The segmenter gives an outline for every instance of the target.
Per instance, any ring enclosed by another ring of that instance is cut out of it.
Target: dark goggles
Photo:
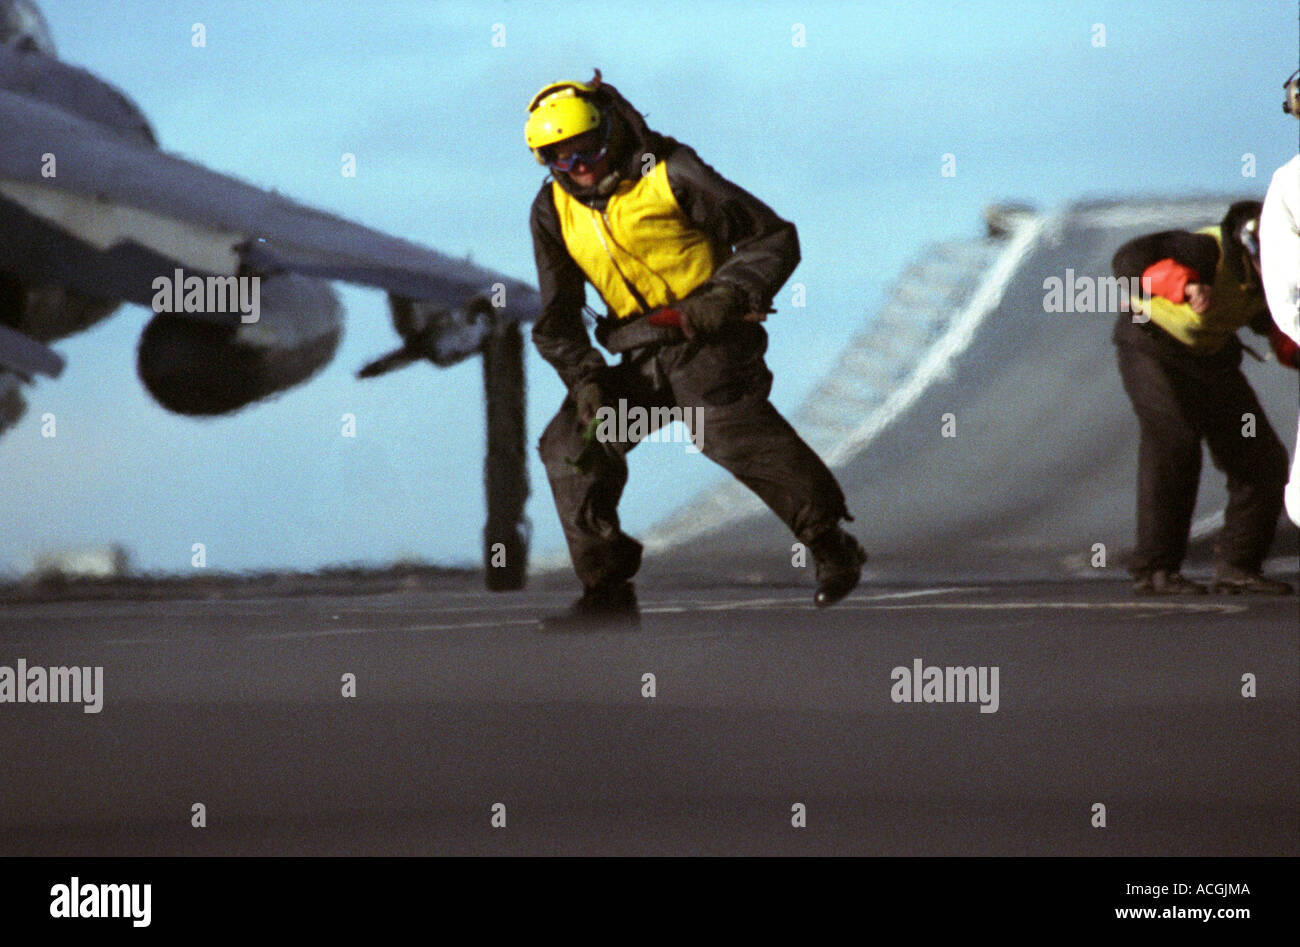
[[[558,158],[548,151],[543,153],[549,167],[562,172],[568,172],[579,163],[589,167],[594,166],[608,154],[608,143],[604,143],[597,152],[573,152],[565,158]]]
[[[1258,219],[1252,219],[1243,224],[1238,234],[1238,240],[1252,259],[1259,260],[1261,254],[1258,236]]]
[[[606,114],[598,128],[600,134],[601,142],[599,150],[583,152],[577,151],[572,152],[565,158],[557,158],[554,146],[541,149],[542,156],[546,163],[551,169],[563,172],[567,172],[577,165],[581,164],[590,167],[598,163],[607,156],[609,149],[609,120]]]

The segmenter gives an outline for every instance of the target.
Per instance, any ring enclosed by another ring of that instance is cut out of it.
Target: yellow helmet
[[[551,83],[540,90],[533,98],[528,107],[529,116],[525,129],[526,142],[539,163],[546,164],[540,150],[547,146],[597,128],[602,124],[602,113],[587,97],[600,86],[600,71],[596,70],[594,79],[589,83],[566,81]]]

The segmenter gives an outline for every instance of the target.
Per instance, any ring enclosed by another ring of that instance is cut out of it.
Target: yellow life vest
[[[1178,304],[1158,295],[1144,301],[1132,300],[1133,311],[1147,311],[1152,322],[1198,353],[1208,355],[1219,351],[1231,336],[1250,321],[1260,302],[1259,296],[1241,284],[1226,270],[1220,227],[1214,226],[1201,229],[1197,233],[1212,236],[1220,246],[1220,256],[1212,284],[1212,303],[1204,314],[1198,314],[1186,303]]]
[[[679,206],[667,179],[667,159],[659,160],[651,172],[634,181],[623,180],[612,193],[603,212],[584,205],[554,181],[553,194],[563,239],[569,252],[617,318],[626,319],[679,301],[709,278],[731,248],[715,248],[709,236],[694,225]]]

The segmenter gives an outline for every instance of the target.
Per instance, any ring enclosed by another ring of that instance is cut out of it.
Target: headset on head
[[[1285,97],[1282,106],[1284,112],[1300,119],[1300,69],[1297,69],[1284,84]]]

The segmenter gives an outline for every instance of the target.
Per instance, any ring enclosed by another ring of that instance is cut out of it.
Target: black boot
[[[637,630],[640,624],[640,616],[633,584],[629,582],[590,587],[567,611],[543,617],[539,623],[539,630],[549,632],[580,632]]]
[[[827,607],[839,601],[857,585],[860,579],[862,566],[867,562],[868,556],[856,539],[837,525],[808,543],[815,560],[818,586],[814,595],[814,603],[819,607]]]
[[[1159,569],[1147,574],[1136,577],[1133,586],[1134,593],[1140,595],[1199,595],[1208,593],[1207,587],[1200,583],[1189,580],[1176,571]]]
[[[1217,593],[1240,594],[1291,595],[1294,591],[1293,587],[1285,582],[1269,579],[1257,572],[1250,572],[1239,567],[1222,564],[1217,568],[1212,590]]]

